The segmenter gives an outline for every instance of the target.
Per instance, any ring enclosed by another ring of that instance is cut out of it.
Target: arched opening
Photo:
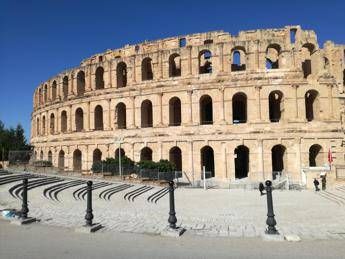
[[[302,67],[304,78],[307,78],[312,72],[312,57],[314,53],[315,49],[315,47],[314,45],[310,43],[307,43],[303,45],[301,51],[302,63]]]
[[[126,87],[127,83],[127,68],[126,63],[122,62],[120,62],[117,66],[116,72],[117,74],[117,88],[119,88]]]
[[[202,50],[199,54],[199,74],[203,74],[212,73],[212,53],[208,50]]]
[[[211,177],[215,177],[214,157],[214,153],[213,149],[210,146],[206,146],[201,149],[201,170],[203,170],[203,166],[205,166],[206,173],[207,172],[211,172]]]
[[[330,64],[329,63],[329,59],[326,57],[324,57],[324,69],[327,70],[329,69]]]
[[[142,128],[151,127],[153,126],[153,118],[152,103],[150,100],[146,100],[142,102],[141,107],[141,126]]]
[[[46,133],[46,120],[44,115],[42,118],[42,134],[45,135]]]
[[[67,132],[67,113],[66,111],[62,111],[61,114],[61,132],[63,132],[63,133]]]
[[[345,68],[343,71],[343,86],[345,86]]]
[[[95,130],[103,130],[103,111],[102,106],[98,105],[95,107],[94,114],[94,124]]]
[[[93,153],[93,163],[98,162],[100,162],[102,159],[102,153],[98,148],[94,150]]]
[[[323,160],[322,148],[320,145],[316,144],[315,144],[311,146],[309,150],[309,166],[311,167],[322,166],[324,161]]]
[[[149,147],[145,147],[141,150],[140,157],[140,161],[152,161],[152,151]]]
[[[244,48],[240,47],[236,47],[238,48],[233,49],[231,57],[231,71],[235,72],[236,71],[242,71],[246,70],[246,62],[245,64],[246,54]]]
[[[272,166],[273,176],[274,176],[282,172],[284,169],[286,148],[282,145],[276,145],[272,148],[271,152],[272,158]]]
[[[176,169],[176,171],[182,171],[182,153],[180,148],[176,146],[172,148],[171,148],[169,152],[169,161],[175,165]]]
[[[122,159],[125,155],[125,153],[124,149],[120,148],[117,148],[115,151],[115,159],[118,159],[119,157],[120,154]]]
[[[151,58],[147,57],[143,59],[141,67],[142,77],[142,81],[148,80],[152,80],[153,78],[152,60]]]
[[[174,97],[169,100],[169,126],[180,126],[181,124],[181,102],[179,98],[178,97]]]
[[[278,69],[280,64],[279,65],[279,61],[281,53],[281,47],[277,44],[271,44],[267,47],[266,52],[266,68],[269,69]]]
[[[213,124],[213,108],[212,99],[209,95],[205,95],[200,98],[200,124],[202,125],[209,124]]]
[[[242,145],[239,145],[235,150],[235,178],[239,179],[243,178],[248,177],[249,165],[249,150],[246,146]]]
[[[176,77],[181,76],[181,60],[180,55],[179,55],[175,53],[171,55],[170,54],[169,61],[169,77]]]
[[[40,87],[39,92],[39,105],[42,105],[43,103],[42,89]]]
[[[40,134],[40,122],[39,118],[37,118],[36,123],[36,136],[39,136]]]
[[[82,169],[82,152],[78,149],[76,149],[73,153],[73,170],[77,172],[80,172]]]
[[[83,130],[84,129],[83,118],[83,110],[80,108],[78,108],[75,113],[75,119],[76,131],[79,132]]]
[[[85,91],[85,73],[83,71],[79,71],[77,75],[77,96],[81,96],[84,95]]]
[[[99,67],[96,69],[95,76],[95,85],[96,83],[95,87],[97,91],[99,89],[104,89],[104,71],[103,67]]]
[[[44,103],[46,104],[48,100],[48,88],[46,84],[44,87]]]
[[[40,156],[40,160],[43,160],[44,156],[43,151],[41,149]]]
[[[53,158],[52,157],[52,153],[49,149],[48,154],[48,161],[52,163]]]
[[[283,112],[283,93],[279,91],[274,91],[269,94],[269,117],[271,122],[278,122],[281,120]]]
[[[66,100],[68,96],[68,78],[66,75],[63,79],[63,90],[62,88],[63,92],[63,98]]]
[[[116,105],[115,114],[115,120],[117,124],[117,128],[120,129],[125,129],[126,127],[126,106],[123,102],[120,103]]]
[[[34,151],[34,161],[37,160],[37,151]]]
[[[60,170],[64,170],[65,166],[65,152],[62,150],[60,150],[58,158],[58,167]]]
[[[246,123],[247,121],[247,96],[243,93],[237,93],[233,96],[232,100],[233,118],[233,123],[235,124],[242,123]]]
[[[54,80],[52,84],[52,101],[55,101],[57,97],[57,84],[55,80]]]
[[[55,116],[53,112],[50,116],[50,134],[54,134],[55,130]]]
[[[306,117],[307,121],[312,121],[318,117],[319,113],[319,97],[318,99],[319,93],[315,90],[310,90],[306,92],[305,97],[305,101]]]

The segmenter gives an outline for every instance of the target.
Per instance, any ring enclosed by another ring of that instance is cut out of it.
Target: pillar
[[[222,87],[219,88],[220,94],[220,124],[226,124],[225,119],[225,109],[224,105],[225,107],[224,98],[224,93],[225,89],[223,85]]]
[[[112,63],[110,60],[108,63],[108,88],[111,88],[112,86]]]
[[[70,120],[68,121],[70,121],[68,127],[68,132],[72,132],[73,127],[72,126],[73,121],[72,117],[73,119],[72,110],[72,105],[70,105],[68,109],[69,109],[68,111],[68,115]]]
[[[192,106],[193,108],[192,98],[193,90],[187,90],[188,97],[189,101],[189,119],[188,124],[191,125],[193,124],[193,110]]]
[[[86,113],[84,117],[85,117],[85,123],[86,121],[85,126],[85,130],[88,131],[90,130],[90,102],[87,102],[87,106]]]
[[[188,75],[192,75],[192,46],[187,46],[188,50]]]
[[[135,96],[133,96],[131,97],[132,109],[132,119],[131,123],[130,128],[136,128],[135,119],[136,115],[135,108]]]
[[[108,117],[107,130],[112,130],[111,117],[111,99],[108,99]]]
[[[300,86],[295,84],[291,86],[294,88],[294,92],[295,110],[294,116],[297,121],[299,117],[298,106],[298,87]]]
[[[255,121],[260,122],[262,121],[261,108],[261,98],[260,93],[262,86],[255,86],[256,100],[257,113]]]
[[[163,126],[163,118],[162,103],[162,99],[163,93],[159,93],[157,94],[158,96],[158,122],[157,126]]]

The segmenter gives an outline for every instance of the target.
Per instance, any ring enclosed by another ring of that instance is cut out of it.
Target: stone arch
[[[50,149],[48,152],[48,161],[52,163],[53,161],[52,151]]]
[[[231,71],[235,72],[236,71],[242,71],[246,70],[246,53],[244,48],[242,47],[236,47],[232,49],[231,56]]]
[[[62,88],[63,96],[64,100],[66,100],[68,96],[68,86],[69,88],[68,83],[68,76],[64,76],[62,84]]]
[[[239,92],[234,95],[232,99],[232,107],[233,113],[232,111],[233,119],[233,123],[235,124],[242,123],[246,123],[247,121],[247,97],[245,93],[241,92]]]
[[[43,114],[42,121],[42,135],[45,135],[46,133],[46,118]]]
[[[319,94],[317,90],[311,89],[313,90],[308,90],[305,95],[305,103],[306,117],[307,121],[312,121],[318,118],[320,110]]]
[[[79,149],[75,149],[77,150],[74,150],[73,155],[73,171],[79,172],[82,171],[82,153]]]
[[[60,170],[64,170],[65,166],[65,152],[62,150],[59,151],[58,160],[58,167]]]
[[[60,118],[61,126],[61,132],[65,133],[66,131],[67,133],[67,113],[64,109],[61,113],[61,120]]]
[[[176,146],[174,147],[172,147],[169,151],[169,161],[175,165],[176,169],[176,171],[182,171],[182,152],[180,148]]]
[[[55,80],[54,80],[52,84],[52,101],[55,101],[57,97],[57,84]]]
[[[84,95],[85,91],[85,75],[84,71],[79,71],[77,75],[77,96],[80,96]]]
[[[274,43],[274,44],[269,44],[266,50],[266,68],[269,69],[276,69],[280,68],[280,63],[281,49],[280,45]]]
[[[152,161],[152,153],[153,153],[151,148],[147,147],[145,147],[141,150],[140,155],[140,161]]]
[[[84,128],[84,123],[83,114],[84,116],[82,108],[77,108],[75,112],[75,121],[76,131],[79,132],[83,130]]]
[[[178,97],[174,97],[169,100],[169,126],[180,126],[181,124],[181,102],[179,98]]]
[[[116,69],[117,79],[117,88],[119,88],[126,87],[127,83],[127,67],[126,63],[122,62],[119,62]]]
[[[199,103],[200,117],[200,124],[202,125],[209,124],[213,124],[213,109],[212,98],[208,95],[203,95],[200,99]]]
[[[43,103],[42,89],[43,88],[39,88],[39,105],[42,105]]]
[[[44,103],[46,104],[48,101],[48,86],[46,85],[45,84],[43,93],[44,95]]]
[[[102,130],[104,129],[103,120],[103,109],[101,105],[97,105],[95,108],[94,113],[94,126],[95,130]]]
[[[147,57],[142,60],[141,68],[142,76],[142,81],[151,80],[153,79],[152,59],[149,57]]]
[[[118,159],[119,157],[120,154],[122,159],[125,155],[125,152],[123,148],[117,148],[115,151],[115,159]]]
[[[101,153],[100,149],[96,148],[93,152],[93,163],[100,162],[102,159],[102,151]]]
[[[272,170],[274,176],[275,172],[280,172],[284,171],[286,163],[286,147],[280,144],[273,146],[271,150],[272,166]]]
[[[211,177],[215,177],[215,169],[214,156],[214,152],[211,146],[205,146],[200,150],[201,158],[201,170],[203,170],[203,166],[205,166],[205,170],[208,172],[211,172]]]
[[[40,155],[40,160],[43,160],[44,156],[43,150],[41,150]]]
[[[269,118],[271,122],[278,122],[282,119],[284,110],[284,97],[282,92],[278,90],[274,90],[276,91],[272,91],[269,95]]]
[[[95,88],[96,90],[100,89],[104,89],[104,71],[103,67],[99,66],[99,68],[98,66],[95,72]]]
[[[199,52],[199,58],[198,56],[199,64],[199,74],[203,74],[212,73],[212,55],[211,51],[207,50],[203,50]]]
[[[50,134],[54,134],[55,132],[55,117],[54,113],[51,113],[50,118],[50,128],[49,126],[50,130]]]
[[[121,102],[117,104],[115,110],[115,117],[118,130],[119,129],[126,129],[126,105],[122,102]]]
[[[313,144],[309,149],[309,166],[311,167],[322,166],[324,162],[323,157],[323,150],[322,146],[321,146],[317,144]]]
[[[244,145],[239,145],[241,146],[237,146],[234,152],[235,154],[235,178],[239,179],[248,177],[249,167],[249,148]]]
[[[151,127],[153,126],[153,117],[152,102],[149,100],[144,100],[141,105],[141,126],[142,128]]]
[[[40,134],[40,120],[38,117],[36,120],[36,135],[39,136]]]
[[[181,76],[181,59],[179,54],[175,53],[171,55],[170,54],[169,61],[169,77],[176,77]]]
[[[315,45],[311,43],[304,43],[306,44],[302,45],[301,51],[302,61],[302,67],[304,78],[307,78],[312,72],[312,60],[314,57],[315,49]]]

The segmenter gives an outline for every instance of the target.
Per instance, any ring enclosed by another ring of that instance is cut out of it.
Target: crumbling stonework
[[[119,145],[115,140],[122,139],[121,147],[126,155],[136,161],[143,159],[170,159],[180,169],[199,178],[203,164],[219,182],[248,177],[252,180],[261,180],[272,177],[272,171],[289,175],[290,180],[297,183],[306,183],[305,169],[311,167],[321,167],[328,163],[328,151],[332,148],[334,176],[337,165],[344,165],[345,81],[345,46],[328,41],[320,48],[314,31],[303,30],[298,26],[287,26],[280,29],[241,31],[237,36],[221,31],[208,32],[169,38],[132,45],[98,54],[82,61],[80,67],[67,70],[39,85],[34,94],[32,120],[31,143],[34,147],[36,159],[52,160],[53,165],[65,170],[78,170],[89,172],[93,161],[113,157]]]

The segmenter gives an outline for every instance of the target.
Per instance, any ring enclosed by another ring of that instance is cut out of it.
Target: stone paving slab
[[[175,192],[176,215],[178,220],[177,225],[186,229],[190,234],[214,237],[240,238],[247,237],[259,237],[264,231],[267,212],[266,203],[266,196],[260,196],[257,191],[245,190],[235,190],[213,189],[205,191],[201,189],[188,189],[178,188]],[[278,231],[283,234],[297,235],[303,239],[345,239],[345,206],[340,206],[333,201],[324,198],[311,191],[273,191],[274,207]],[[140,233],[159,235],[167,226],[169,207],[168,195],[164,196],[157,204],[148,202],[147,198],[162,187],[157,187],[139,196],[133,202],[123,199],[125,193],[143,185],[137,185],[127,190],[114,194],[109,201],[98,198],[98,194],[108,187],[101,188],[93,191],[93,207],[94,221],[100,223],[105,227],[100,231],[114,231]],[[43,190],[51,185],[31,189],[28,194],[29,204],[29,216],[41,219],[41,224],[73,228],[83,225],[86,208],[86,200],[75,200],[71,194],[81,186],[71,187],[59,193],[59,202],[47,199],[43,195]],[[10,196],[8,189],[19,182],[0,186],[0,209],[7,208],[21,208],[21,201]],[[338,195],[345,198],[345,193],[337,192]]]

